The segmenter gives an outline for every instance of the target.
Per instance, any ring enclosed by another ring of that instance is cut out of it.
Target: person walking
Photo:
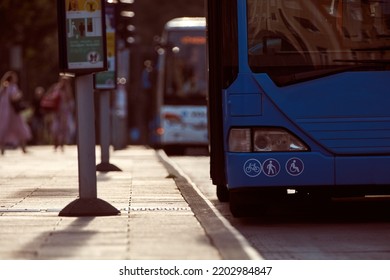
[[[44,87],[39,86],[35,88],[34,93],[34,97],[32,101],[32,115],[29,121],[29,122],[33,137],[33,141],[32,144],[39,145],[45,144],[44,143],[44,116],[43,111],[41,107],[41,101],[45,91]]]
[[[28,125],[19,113],[13,108],[12,103],[14,101],[21,100],[22,94],[18,86],[18,77],[15,71],[8,71],[3,76],[0,81],[1,82],[0,87],[0,144],[1,154],[4,155],[6,145],[20,146],[23,152],[27,153],[26,146],[27,142],[32,138],[32,134]]]
[[[55,151],[59,147],[63,152],[64,145],[72,142],[76,130],[74,117],[75,103],[69,78],[61,77],[59,81],[53,86],[51,95],[57,96],[58,100],[58,104],[56,109],[53,113],[52,126],[51,128]]]
[[[155,77],[154,68],[151,60],[144,60],[144,68],[142,72],[142,88],[143,90],[140,96],[140,107],[142,115],[142,128],[146,143],[148,143],[151,139],[150,130],[150,126],[153,119],[154,107],[153,97],[155,81]]]

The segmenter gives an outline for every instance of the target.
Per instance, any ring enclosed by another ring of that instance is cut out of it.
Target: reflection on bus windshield
[[[206,60],[205,56],[206,52],[206,40],[204,32],[200,31],[192,31],[192,35],[189,35],[184,32],[171,32],[169,35],[168,50],[167,48],[166,76],[165,93],[167,98],[172,98],[176,97],[180,98],[199,97],[205,98],[207,89],[206,78]]]
[[[254,72],[267,72],[274,80],[282,79],[297,73],[311,73],[325,74],[329,72],[319,70],[349,71],[370,70],[388,70],[390,58],[390,0],[324,0],[318,1],[296,0],[248,0],[248,40],[249,64]]]

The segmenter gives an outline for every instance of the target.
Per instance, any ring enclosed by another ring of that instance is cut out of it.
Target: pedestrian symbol
[[[299,176],[304,170],[304,164],[302,160],[298,158],[292,158],[288,160],[286,164],[286,172],[292,176]]]
[[[272,159],[268,159],[263,162],[263,170],[265,175],[269,177],[274,177],[278,175],[280,171],[280,165],[278,161],[274,159],[270,158]]]

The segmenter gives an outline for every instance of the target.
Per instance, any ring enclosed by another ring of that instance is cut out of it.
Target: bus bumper
[[[339,156],[335,157],[329,156],[325,156],[321,153],[309,152],[307,153],[268,153],[264,154],[256,153],[228,153],[226,161],[227,169],[228,187],[230,190],[250,187],[258,188],[267,187],[279,187],[292,188],[309,186],[313,188],[327,186],[334,188],[345,186],[382,186],[390,190],[390,156],[361,156],[347,157]]]

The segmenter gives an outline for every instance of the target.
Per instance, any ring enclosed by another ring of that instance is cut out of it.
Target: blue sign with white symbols
[[[243,167],[243,170],[246,175],[253,178],[259,176],[262,172],[266,176],[271,178],[279,175],[282,169],[279,161],[274,158],[267,159],[262,163],[258,160],[253,158],[246,161]],[[298,176],[302,174],[304,170],[304,164],[302,160],[294,157],[287,160],[285,164],[285,171],[291,176]]]
[[[271,158],[264,161],[263,166],[263,170],[265,175],[269,177],[274,177],[278,175],[280,171],[280,165],[278,161],[276,160]]]
[[[250,159],[246,161],[243,168],[246,175],[250,177],[257,177],[262,171],[262,165],[258,160],[254,159]]]
[[[298,176],[302,174],[304,170],[304,164],[302,160],[298,158],[292,158],[288,160],[285,167],[288,174],[289,174],[292,176]]]

